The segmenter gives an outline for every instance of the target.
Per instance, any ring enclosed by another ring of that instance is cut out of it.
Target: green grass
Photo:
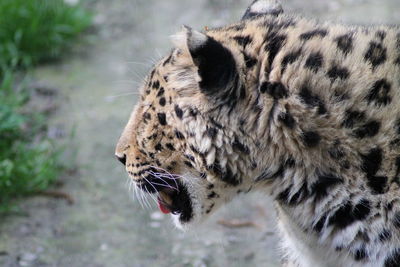
[[[45,190],[60,174],[63,170],[64,165],[60,156],[62,149],[46,136],[46,116],[35,111],[26,112],[26,105],[29,101],[31,92],[23,86],[24,82],[15,82],[16,71],[19,76],[24,76],[24,71],[39,63],[61,58],[70,45],[75,41],[77,36],[91,24],[91,15],[80,6],[69,6],[61,0],[0,0],[0,214],[12,210],[14,199]]]
[[[29,98],[29,91],[22,89],[16,91],[14,87],[13,76],[11,72],[7,72],[4,76],[0,88],[0,213],[9,210],[10,201],[15,198],[44,190],[55,180],[59,173],[63,170],[63,166],[59,160],[60,148],[57,148],[51,141],[46,138],[38,138],[43,128],[44,119],[37,113],[23,114],[22,109]]]
[[[72,6],[65,4],[63,0],[0,0],[0,66],[4,69],[20,67],[27,67],[40,62],[58,59],[79,33],[80,33],[90,25],[91,21],[91,15],[84,9],[80,5]]]

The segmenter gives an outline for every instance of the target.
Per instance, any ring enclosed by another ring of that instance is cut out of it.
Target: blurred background
[[[112,0],[0,0],[0,266],[279,266],[279,245],[271,200],[261,195],[244,196],[222,209],[205,224],[192,232],[184,233],[175,229],[169,217],[161,214],[153,203],[147,208],[142,208],[129,191],[124,169],[114,158],[114,146],[138,97],[137,88],[152,64],[171,48],[169,36],[178,31],[183,24],[199,29],[224,25],[238,20],[251,1],[247,0]],[[370,24],[375,23],[400,24],[400,2],[396,0],[282,0],[285,11],[308,17],[354,24]]]

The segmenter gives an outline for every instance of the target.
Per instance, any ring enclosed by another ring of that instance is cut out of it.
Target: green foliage
[[[54,181],[62,167],[59,161],[59,150],[48,140],[44,139],[36,141],[38,132],[26,129],[28,124],[37,123],[34,114],[25,114],[21,113],[21,108],[28,99],[28,92],[25,90],[15,91],[13,84],[13,79],[12,74],[8,71],[4,76],[0,89],[0,191],[0,213],[9,202],[10,199],[46,189],[50,183]]]
[[[63,0],[0,0],[0,66],[3,70],[9,68],[24,67],[28,67],[36,63],[51,60],[58,58],[65,49],[77,35],[89,26],[91,22],[91,15],[79,5],[73,6],[65,4]]]
[[[15,71],[28,68],[38,63],[59,58],[76,36],[90,25],[92,16],[79,5],[72,6],[65,4],[63,0],[0,0],[0,214],[13,209],[11,199],[44,190],[56,179],[63,167],[61,163],[60,154],[62,150],[42,133],[46,128],[46,117],[34,111],[23,112],[24,108],[29,100],[30,92],[14,82]]]

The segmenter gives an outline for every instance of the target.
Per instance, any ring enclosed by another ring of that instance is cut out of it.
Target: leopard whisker
[[[152,64],[150,64],[145,62],[131,61],[126,61],[127,64],[131,64],[134,65],[132,64],[147,66],[145,67],[150,67],[148,66]]]
[[[178,189],[170,185],[165,183],[166,184],[163,184],[155,182],[151,182],[152,185],[155,185],[164,186],[174,190],[179,191]],[[161,179],[160,177],[157,178]]]
[[[143,201],[141,197],[141,193],[137,191],[139,190],[138,189],[137,187],[134,183],[133,181],[131,182],[134,189],[134,195],[138,201],[142,208],[144,208],[144,206]]]
[[[135,70],[134,69],[130,69],[129,71],[128,69],[128,73],[134,76],[134,78],[140,80],[141,82],[141,84],[145,82],[145,78],[147,78],[142,76],[144,75],[142,75]]]
[[[149,166],[152,167],[152,168],[160,170],[166,173],[169,176],[167,176],[163,178],[167,178],[175,181],[175,184],[177,188],[178,186],[178,185],[176,181],[177,179],[182,179],[182,176],[177,174],[171,174],[170,172],[163,168],[157,166],[151,165]]]
[[[130,84],[136,85],[140,85],[143,83],[133,80],[115,80],[117,81],[113,81],[113,83],[120,84],[127,84],[132,85]]]
[[[158,191],[152,183],[147,179],[146,178],[143,174],[141,175],[144,180],[153,187],[154,191],[157,192]]]
[[[147,208],[146,202],[145,199],[145,193],[142,189],[141,191],[136,185],[135,187],[137,188],[137,192],[138,192],[141,199],[142,205],[143,208]]]
[[[161,179],[163,178],[174,181],[176,188],[178,188],[178,184],[177,181],[179,178],[170,177],[168,174],[159,173],[157,176],[158,177]],[[164,182],[166,182],[165,180]]]
[[[134,95],[140,95],[140,93],[135,92],[132,92],[128,93],[124,93],[116,95],[110,95],[105,97],[105,100],[110,101],[115,99],[116,98],[125,96]]]
[[[178,190],[179,187],[178,184],[176,180],[179,179],[181,179],[181,176],[178,175],[174,175],[170,173],[166,170],[162,168],[159,168],[155,166],[152,166],[156,169],[160,169],[165,172],[160,175],[163,178],[167,178],[165,179],[173,180],[175,184],[175,186]]]
[[[150,209],[151,209],[151,205],[148,198],[149,196],[150,195],[151,195],[148,189],[146,188],[145,187],[146,193],[145,195],[144,193],[145,201],[146,199],[147,208]]]
[[[179,191],[179,187],[177,182],[176,180],[178,179],[172,179],[169,177],[165,175],[158,175],[157,177],[165,183],[167,183],[167,184],[168,187],[175,190]],[[175,186],[174,186],[170,184],[168,184],[163,178],[172,180],[174,182]]]
[[[184,177],[183,176],[178,174],[173,174],[171,173],[167,170],[163,168],[157,166],[151,165],[150,166],[150,167],[160,170],[166,173],[167,174],[168,174],[173,177],[180,178]]]
[[[181,179],[180,177],[172,175],[173,174],[164,173],[154,172],[156,173],[163,176],[163,177],[168,179],[171,180],[176,180]]]
[[[125,184],[128,188],[128,192],[130,197],[131,197],[134,202],[136,197],[136,192],[134,190],[132,179],[128,177],[126,182]]]
[[[176,184],[177,187],[174,187],[166,182],[163,178],[162,174],[158,173],[155,173],[151,171],[146,172],[149,173],[149,174],[154,176],[161,180],[165,184],[161,184],[153,182],[151,183],[158,185],[164,186],[164,185],[169,188],[176,190],[178,190],[178,185]]]
[[[151,199],[157,204],[158,204],[158,201],[154,194],[148,194],[148,197],[149,195]]]
[[[140,193],[142,197],[145,208],[148,209],[150,208],[147,198],[147,194],[148,194],[147,188],[144,188],[144,190],[138,190]]]
[[[129,177],[127,177],[125,184],[125,186],[129,186],[130,184],[130,182],[131,178]]]

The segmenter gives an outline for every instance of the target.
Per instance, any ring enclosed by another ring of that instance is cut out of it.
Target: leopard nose
[[[126,165],[126,155],[125,154],[121,155],[115,154],[117,155],[115,155],[118,160],[124,165]]]

